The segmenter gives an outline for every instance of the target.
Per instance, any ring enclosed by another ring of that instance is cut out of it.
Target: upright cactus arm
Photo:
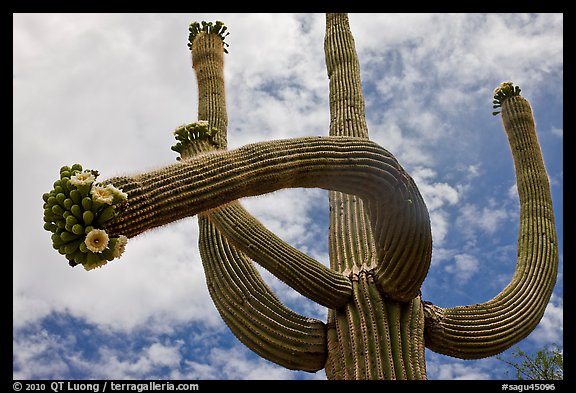
[[[503,126],[508,138],[514,162],[520,205],[520,223],[518,239],[518,255],[515,272],[509,284],[494,298],[482,304],[444,308],[425,302],[426,322],[425,338],[427,347],[436,352],[464,359],[476,359],[495,355],[505,350],[530,334],[540,321],[551,296],[556,280],[558,265],[558,249],[549,181],[542,157],[531,106],[527,100],[519,95],[519,89],[508,82],[495,91],[495,101],[499,96]]]
[[[198,88],[198,119],[206,121],[213,127],[219,130],[214,136],[214,142],[219,149],[226,149],[227,145],[227,130],[228,120],[226,106],[226,100],[224,78],[224,49],[223,38],[217,34],[202,32],[193,36],[191,33],[189,45],[191,50],[192,64],[196,76]]]
[[[394,213],[387,212],[388,216],[374,216],[374,201],[351,194],[335,191],[329,194],[330,212],[329,252],[332,268],[350,276],[354,292],[352,298],[345,307],[329,310],[328,323],[328,355],[326,371],[328,379],[425,379],[424,314],[419,292],[430,262],[431,242],[429,221],[426,207],[413,181],[407,174],[403,174],[402,184],[397,188],[403,190],[405,197],[405,208]],[[359,62],[347,14],[327,14],[324,47],[326,65],[329,79],[330,135],[352,137],[362,140],[369,140]]]
[[[390,220],[379,217],[373,221],[377,232],[372,232],[364,201],[353,196],[335,192],[330,193],[330,247],[332,267],[339,271],[345,271],[353,273],[364,270],[372,271],[378,284],[386,296],[401,301],[408,301],[419,294],[421,285],[427,274],[431,259],[432,239],[428,210],[413,180],[405,172],[402,184],[407,186],[406,209],[403,214],[403,219]],[[324,46],[326,64],[330,85],[330,134],[368,139],[368,131],[366,122],[359,63],[347,14],[330,14],[326,14],[326,30]],[[377,262],[375,255],[383,256]]]

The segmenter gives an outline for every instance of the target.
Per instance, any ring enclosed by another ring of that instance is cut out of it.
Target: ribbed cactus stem
[[[412,185],[413,192],[406,202],[412,205],[409,218],[405,221],[396,220],[397,227],[381,220],[375,224],[387,226],[377,230],[381,236],[375,238],[366,211],[365,202],[355,196],[338,193],[330,193],[330,250],[332,267],[336,270],[351,273],[364,270],[371,271],[375,276],[376,282],[389,297],[399,300],[409,300],[418,295],[422,283],[427,274],[431,258],[432,240],[428,211],[416,186]],[[368,138],[359,65],[353,37],[349,27],[347,14],[327,14],[326,21],[325,53],[330,85],[330,135],[354,136],[360,138]],[[388,256],[380,263],[376,263],[375,255],[384,253]],[[406,173],[406,183],[413,181]]]
[[[364,102],[360,77],[360,71],[353,38],[349,27],[348,16],[344,14],[326,14],[326,33],[324,46],[329,83],[330,123],[329,135],[340,136],[350,136],[368,139],[368,132],[365,119]],[[362,200],[352,195],[348,195],[332,191],[329,195],[330,215],[329,250],[332,268],[338,271],[349,273],[360,269],[372,269],[376,266],[374,260],[376,252],[373,236],[367,218]]]
[[[328,13],[326,17],[326,31],[324,45],[326,64],[329,81],[330,125],[330,135],[352,136],[364,138],[368,138],[368,130],[365,115],[365,105],[360,74],[360,67],[355,47],[354,39],[349,26],[348,14]]]
[[[408,302],[399,302],[384,298],[377,288],[371,275],[361,272],[353,283],[354,291],[353,300],[340,310],[330,310],[328,322],[328,360],[326,364],[326,372],[329,379],[426,379],[423,332],[424,328],[424,316],[420,296]]]
[[[431,255],[431,236],[427,209],[413,181],[406,175],[405,180],[413,191],[406,201],[410,219],[389,221],[368,214],[370,202],[356,196],[339,192],[330,192],[330,256],[332,268],[348,275],[353,283],[353,299],[344,307],[329,311],[328,346],[329,350],[326,371],[329,379],[426,379],[423,338],[424,318],[419,293],[420,286],[427,273]],[[368,139],[359,63],[347,14],[326,14],[325,56],[329,80],[330,122],[330,134]]]
[[[215,137],[215,141],[220,149],[225,149],[227,145],[227,127],[228,121],[226,107],[226,102],[224,84],[224,44],[222,39],[218,34],[201,32],[193,39],[191,51],[192,62],[198,84],[198,119],[208,121],[211,126],[216,128],[220,131]]]
[[[148,230],[219,206],[244,197],[260,195],[286,188],[298,187],[331,189],[357,195],[370,201],[369,214],[375,218],[370,221],[387,220],[394,225],[394,220],[403,220],[410,216],[414,203],[408,201],[416,189],[392,154],[371,141],[357,138],[337,137],[305,137],[256,143],[233,150],[208,153],[155,170],[132,176],[114,177],[102,183],[114,184],[128,194],[129,205],[123,213],[111,221],[106,230],[111,234],[124,234],[130,238]],[[386,254],[383,249],[378,259],[386,258]],[[384,228],[375,225],[376,232]]]
[[[466,359],[476,359],[498,354],[529,335],[541,320],[555,285],[558,266],[558,249],[549,182],[541,153],[530,103],[522,96],[512,96],[502,102],[502,122],[509,141],[514,162],[520,206],[520,223],[518,239],[518,255],[515,272],[509,284],[494,298],[482,304],[450,308],[443,308],[427,303],[425,307],[426,313],[426,346],[435,352]]]
[[[317,261],[284,242],[280,240],[257,220],[246,212],[237,202],[233,202],[223,207],[209,211],[207,215],[226,235],[227,240],[249,257],[271,272],[279,279],[287,284],[298,292],[321,305],[332,308],[338,308],[344,305],[350,298],[352,291],[352,286],[350,280],[340,273],[326,267]]]
[[[209,291],[212,299],[224,321],[238,339],[259,355],[287,368],[313,372],[323,368],[326,356],[326,330],[323,322],[302,316],[285,307],[264,282],[250,260],[231,246],[216,228],[202,214],[199,218],[200,226],[200,250]]]

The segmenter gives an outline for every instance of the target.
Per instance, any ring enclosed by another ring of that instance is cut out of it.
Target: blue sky
[[[209,298],[197,246],[198,232],[196,218],[182,220],[130,239],[123,257],[91,273],[70,266],[51,246],[50,234],[42,229],[42,194],[50,190],[61,166],[77,162],[101,172],[101,179],[153,169],[176,161],[172,131],[179,125],[197,120],[197,87],[187,46],[188,26],[192,21],[224,21],[230,31],[225,66],[229,148],[271,139],[328,134],[328,85],[323,48],[325,23],[324,14],[13,14],[13,378],[23,379],[326,379],[324,372],[309,373],[286,370],[256,356],[229,332]],[[350,14],[350,23],[359,56],[370,138],[394,154],[417,183],[430,212],[434,244],[432,264],[422,288],[423,299],[443,307],[481,303],[496,295],[510,281],[515,265],[519,209],[512,160],[500,118],[492,116],[492,92],[502,81],[513,81],[531,103],[551,185],[559,241],[560,267],[556,288],[540,325],[515,347],[531,353],[553,343],[563,346],[563,14]],[[291,189],[241,201],[244,206],[280,237],[327,265],[327,193],[321,189]],[[501,361],[491,358],[467,362],[426,351],[428,379],[503,379],[514,375]],[[326,320],[326,309],[305,299],[262,269],[262,275],[285,304],[303,315]]]

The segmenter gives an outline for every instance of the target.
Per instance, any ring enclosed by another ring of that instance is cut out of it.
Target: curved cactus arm
[[[319,262],[286,243],[270,231],[244,209],[239,202],[236,201],[208,212],[206,214],[223,235],[238,249],[301,294],[318,303],[329,308],[338,308],[344,305],[350,297],[352,292],[352,285],[349,279],[340,273],[328,268]]]
[[[119,215],[111,220],[107,227],[108,234],[123,234],[129,238],[150,229],[208,210],[244,197],[259,195],[285,188],[296,187],[315,187],[355,194],[370,201],[370,213],[376,240],[386,236],[385,224],[410,233],[412,226],[424,231],[429,230],[429,223],[418,219],[412,212],[421,201],[413,197],[418,191],[392,154],[373,142],[359,138],[337,137],[307,137],[256,143],[229,151],[210,152],[149,172],[133,176],[115,177],[102,183],[113,184],[128,194],[128,207]],[[378,247],[378,259],[383,260],[389,256],[389,250]],[[402,221],[407,223],[402,225],[396,222]],[[398,236],[407,236],[401,232]]]
[[[503,125],[509,141],[514,162],[520,205],[520,223],[518,239],[518,255],[516,269],[510,283],[494,298],[482,304],[449,308],[442,308],[429,303],[425,303],[426,321],[425,339],[427,347],[436,352],[465,359],[475,359],[495,355],[505,350],[530,334],[540,321],[551,296],[556,280],[558,265],[558,249],[549,182],[539,145],[532,110],[529,103],[525,98],[518,95],[519,89],[513,89],[511,94],[500,102]]]
[[[230,245],[213,223],[202,213],[199,217],[200,233],[200,251],[210,294],[215,305],[226,324],[239,340],[259,355],[273,362],[290,369],[314,372],[324,368],[326,357],[326,328],[323,322],[302,316],[285,307],[266,284],[249,259]]]

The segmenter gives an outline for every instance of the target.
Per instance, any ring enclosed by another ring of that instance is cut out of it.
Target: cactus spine
[[[432,243],[429,215],[415,183],[391,153],[368,139],[358,58],[346,14],[326,14],[325,56],[330,90],[330,135],[254,143],[234,150],[227,150],[227,118],[224,85],[225,26],[220,22],[190,25],[190,48],[199,91],[198,122],[177,128],[175,151],[181,154],[177,162],[147,173],[111,178],[95,186],[97,197],[87,195],[93,180],[81,167],[62,167],[61,179],[70,179],[72,169],[81,173],[74,188],[66,180],[56,182],[54,191],[44,194],[44,229],[51,231],[54,247],[74,264],[81,263],[90,269],[120,255],[128,239],[152,228],[198,214],[200,230],[199,246],[209,292],[224,321],[241,341],[260,356],[288,368],[313,372],[325,368],[328,379],[426,379],[424,348],[464,359],[474,359],[495,355],[527,336],[540,321],[555,284],[559,260],[550,188],[539,145],[530,104],[510,82],[495,91],[494,108],[500,108],[504,129],[508,136],[515,167],[520,201],[520,222],[516,271],[511,281],[496,297],[482,304],[443,308],[421,299],[420,288],[430,266]],[[285,243],[249,214],[237,200],[291,187],[316,187],[329,190],[330,222],[329,243],[330,269]],[[329,309],[327,323],[299,315],[282,304],[254,268],[255,261],[296,290]],[[107,197],[106,190],[122,201],[113,208],[100,206]]]

